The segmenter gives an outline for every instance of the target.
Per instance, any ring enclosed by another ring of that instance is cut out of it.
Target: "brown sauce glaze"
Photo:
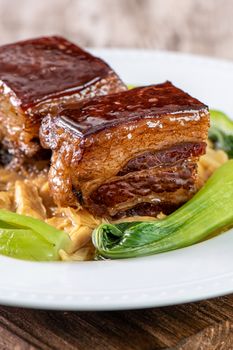
[[[64,126],[83,134],[86,135],[123,123],[127,125],[128,122],[144,118],[154,118],[158,123],[157,127],[163,127],[163,125],[159,125],[159,120],[161,115],[174,114],[174,119],[176,114],[186,112],[185,121],[192,120],[194,113],[202,112],[208,113],[207,106],[176,87],[169,82],[161,84],[141,87],[118,93],[99,97],[79,103],[75,103],[68,106],[58,114],[60,120]],[[149,125],[149,127],[156,127],[156,125]]]
[[[51,36],[18,42],[0,47],[0,81],[13,91],[17,98],[19,103],[24,110],[32,106],[49,98],[53,98],[60,97],[64,95],[73,94],[89,86],[106,77],[112,70],[105,62],[100,59],[95,57],[63,38],[56,36]]]

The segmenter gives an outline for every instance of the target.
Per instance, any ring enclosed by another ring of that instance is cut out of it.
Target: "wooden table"
[[[52,349],[67,350],[119,350],[153,350],[162,349],[197,350],[233,349],[233,295],[206,301],[176,306],[153,309],[115,312],[65,312],[43,311],[5,307],[0,307],[0,349],[8,350],[32,350],[37,349],[48,350]]]

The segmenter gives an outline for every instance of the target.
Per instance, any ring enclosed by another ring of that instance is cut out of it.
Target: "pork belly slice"
[[[42,117],[50,112],[54,113],[60,106],[70,102],[78,101],[90,97],[123,91],[126,87],[115,72],[102,60],[93,56],[65,39],[61,37],[51,36],[24,41],[0,47],[0,140],[4,148],[8,150],[12,155],[27,157],[32,157],[40,150],[39,137],[39,128]]]
[[[167,212],[179,206],[190,198],[198,190],[197,167],[197,161],[205,152],[209,121],[208,107],[168,82],[162,84],[136,88],[131,90],[97,98],[77,104],[72,104],[58,113],[56,117],[49,115],[44,118],[41,126],[40,135],[43,146],[51,149],[53,153],[49,177],[50,184],[54,199],[58,205],[67,206],[74,206],[80,203],[95,215],[110,217],[151,213],[155,214],[160,211]]]

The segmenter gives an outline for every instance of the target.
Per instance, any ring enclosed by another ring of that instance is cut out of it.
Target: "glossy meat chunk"
[[[46,116],[42,123],[40,134],[42,144],[53,151],[52,162],[49,175],[51,188],[56,204],[64,206],[68,205],[75,206],[79,202],[93,213],[97,215],[115,217],[129,213],[143,212],[148,213],[148,206],[159,211],[165,208],[170,202],[170,207],[176,207],[190,198],[198,188],[197,169],[196,164],[200,156],[205,153],[206,142],[209,123],[209,116],[208,107],[174,86],[169,82],[157,85],[138,88],[108,96],[99,97],[79,104],[72,104],[58,113],[56,117]]]
[[[65,39],[60,37],[52,36],[23,41],[0,47],[0,140],[4,147],[16,156],[22,156],[31,157],[39,151],[40,147],[38,133],[41,120],[44,115],[50,113],[55,113],[60,107],[65,105],[69,102],[79,101],[85,98],[121,91],[127,89],[115,72],[102,60],[93,56]]]
[[[178,122],[181,124],[189,121],[201,119],[197,112],[206,111],[207,107],[196,99],[187,94],[174,86],[169,81],[165,83],[132,89],[124,93],[112,96],[111,95],[100,98],[84,101],[79,105],[75,104],[71,104],[63,111],[59,115],[61,120],[66,127],[75,129],[79,132],[86,136],[102,130],[106,130],[118,125],[144,119],[148,119],[148,128],[163,128],[166,121],[161,120],[161,116],[171,114],[170,122]],[[183,113],[178,117],[177,113]],[[153,123],[149,120],[153,118]]]

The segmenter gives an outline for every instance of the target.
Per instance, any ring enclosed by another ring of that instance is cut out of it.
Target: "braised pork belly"
[[[208,128],[209,124],[209,112],[207,106],[168,82],[162,84],[138,88],[106,96],[97,97],[93,99],[71,104],[58,112],[55,117],[49,114],[43,119],[40,132],[40,138],[43,146],[52,150],[52,162],[49,174],[50,187],[56,204],[62,206],[75,206],[79,204],[88,209],[93,215],[115,218],[133,215],[156,215],[160,212],[169,213],[191,198],[198,189],[197,164],[199,157],[205,153]]]
[[[60,106],[72,102],[95,96],[118,92],[127,89],[115,72],[102,60],[93,56],[70,42],[60,37],[52,36],[24,41],[0,47],[0,141],[4,149],[14,157],[21,159],[33,157],[40,152],[39,135],[38,136],[40,123],[43,116],[48,114],[57,112]]]

